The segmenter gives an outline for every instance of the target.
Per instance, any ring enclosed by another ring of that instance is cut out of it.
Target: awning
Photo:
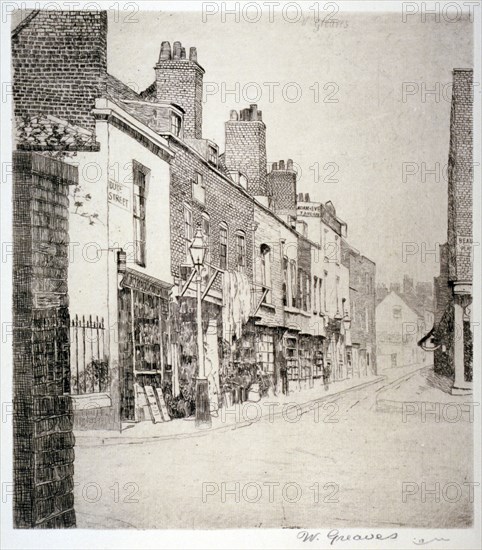
[[[167,300],[169,299],[169,293],[174,284],[167,283],[156,278],[129,268],[127,268],[120,284],[122,287],[129,288],[145,293],[155,295]]]

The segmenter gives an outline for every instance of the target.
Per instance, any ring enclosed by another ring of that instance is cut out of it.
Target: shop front
[[[121,393],[121,421],[132,421],[152,420],[164,407],[162,389],[163,383],[172,378],[172,366],[169,360],[169,335],[168,326],[170,285],[154,278],[128,268],[121,282],[118,295],[119,333],[119,354]]]

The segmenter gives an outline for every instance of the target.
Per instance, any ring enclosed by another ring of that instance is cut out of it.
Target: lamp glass
[[[192,242],[190,246],[190,253],[193,263],[197,267],[203,266],[206,251],[206,247],[204,242],[203,235],[201,228],[197,228]]]

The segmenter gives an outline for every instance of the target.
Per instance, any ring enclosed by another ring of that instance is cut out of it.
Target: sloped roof
[[[133,89],[115,77],[107,73],[107,92],[108,96],[112,99],[117,99],[117,98],[133,100],[139,100],[141,99],[140,95],[136,93]]]

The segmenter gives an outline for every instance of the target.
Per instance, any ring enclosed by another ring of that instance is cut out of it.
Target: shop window
[[[312,363],[313,365],[312,356],[312,352],[308,342],[303,341],[299,347],[299,357],[300,375],[300,379],[305,380],[310,378]]]
[[[272,335],[264,334],[259,334],[256,340],[256,358],[257,364],[263,372],[271,374],[274,373],[274,340]]]
[[[298,380],[299,376],[298,369],[298,355],[297,338],[286,338],[285,345],[287,368],[288,366],[288,380]]]

